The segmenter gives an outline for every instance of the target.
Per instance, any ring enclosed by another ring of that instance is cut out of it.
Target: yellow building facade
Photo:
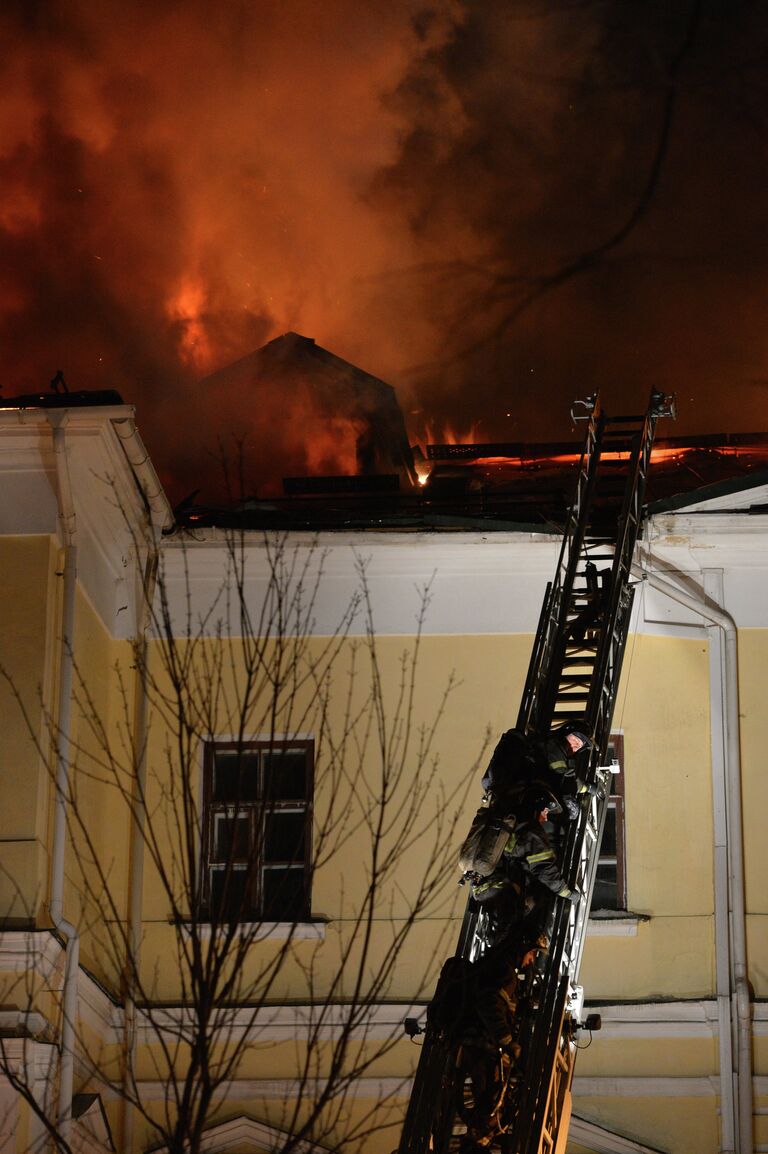
[[[394,1150],[419,1046],[402,1031],[405,1018],[421,1019],[441,964],[453,952],[463,912],[456,853],[481,794],[479,775],[495,741],[515,720],[542,598],[557,558],[559,538],[525,528],[458,532],[236,533],[216,528],[178,530],[127,406],[83,404],[65,408],[0,411],[3,770],[0,967],[1,1151],[53,1150],[51,1130],[82,1151],[172,1149],[179,1101],[198,1118],[197,1149],[270,1154],[296,1133],[303,1153]],[[603,1030],[580,1038],[569,1152],[582,1153],[768,1150],[768,925],[763,760],[768,724],[762,688],[768,653],[768,523],[764,490],[752,483],[700,492],[651,512],[638,561],[635,606],[613,726],[619,751],[617,842],[605,860],[614,898],[591,916],[582,973],[587,1008],[602,1013]]]

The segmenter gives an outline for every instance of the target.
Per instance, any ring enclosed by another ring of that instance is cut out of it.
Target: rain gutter
[[[713,655],[712,662],[720,667],[720,678],[710,677],[711,713],[713,720],[722,716],[723,736],[715,749],[717,736],[713,731],[713,777],[715,808],[715,922],[721,1097],[721,1154],[753,1154],[752,1010],[747,970],[745,885],[742,813],[737,626],[732,616],[710,597],[706,587],[697,597],[650,571],[635,566],[636,572],[653,588],[702,617],[722,632],[722,654]],[[734,1074],[731,1033],[735,1024],[737,1062]],[[705,586],[718,576],[714,572],[703,570]],[[738,1144],[736,1140],[734,1084],[738,1107]],[[642,558],[649,564],[653,558],[648,549]],[[731,991],[731,962],[734,987]]]

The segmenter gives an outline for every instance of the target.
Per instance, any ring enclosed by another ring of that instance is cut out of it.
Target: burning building
[[[287,495],[225,509],[191,507],[174,518],[135,425],[133,409],[115,395],[79,394],[11,398],[0,409],[0,575],[3,592],[3,780],[0,963],[0,1128],[8,1154],[46,1148],[46,1119],[74,1150],[131,1154],[170,1148],[176,1103],[196,1099],[201,1081],[190,1055],[204,1052],[215,1087],[199,1118],[199,1149],[389,1154],[418,1051],[401,1030],[405,1017],[422,1016],[440,964],[453,949],[462,915],[455,860],[465,821],[478,805],[487,736],[507,729],[514,717],[576,467],[573,446],[483,446],[433,450],[438,469],[427,484],[408,491]],[[604,841],[584,960],[584,986],[605,1027],[578,1062],[570,1149],[581,1154],[732,1149],[736,1103],[754,1110],[756,1149],[766,1144],[768,943],[764,685],[768,650],[768,478],[765,437],[661,446],[645,528],[644,566],[685,592],[685,605],[649,585],[636,597],[612,743],[617,762],[609,840]],[[299,362],[320,423],[352,411],[351,471],[408,472],[404,427],[390,389],[299,337],[288,335],[226,371],[252,383],[256,405],[262,379],[289,397]],[[218,992],[190,981],[189,958],[220,958],[232,950]],[[727,796],[740,784],[748,803],[737,831],[726,822]],[[730,1012],[740,982],[739,1049],[731,1045]],[[729,944],[729,921],[739,918],[746,953]],[[369,615],[358,613],[361,546]],[[730,694],[735,677],[741,705],[726,713],[725,674]],[[411,697],[409,656],[419,649]]]
[[[312,338],[289,332],[204,379],[199,386],[215,407],[222,398],[236,398],[241,411],[238,424],[253,431],[255,454],[274,463],[274,473],[284,477],[289,469],[293,478],[283,486],[292,492],[313,487],[301,479],[328,475],[339,478],[337,488],[345,488],[341,478],[389,477],[393,488],[408,487],[415,481],[414,465],[402,413],[393,387],[316,344]],[[259,491],[275,487],[275,476],[263,481]]]

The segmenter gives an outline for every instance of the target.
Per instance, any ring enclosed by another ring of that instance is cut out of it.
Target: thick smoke
[[[602,386],[609,408],[641,403],[651,383],[679,391],[682,432],[768,428],[766,344],[766,22],[760,5],[519,0],[518,4],[438,0],[428,7],[408,0],[273,0],[269,2],[19,0],[0,9],[5,71],[0,114],[0,313],[6,394],[41,389],[61,367],[71,388],[116,388],[138,406],[141,430],[173,496],[196,486],[217,435],[259,433],[251,395],[235,389],[213,407],[197,381],[283,332],[294,329],[396,386],[415,435],[425,425],[479,426],[484,439],[556,439],[567,433],[569,399]]]

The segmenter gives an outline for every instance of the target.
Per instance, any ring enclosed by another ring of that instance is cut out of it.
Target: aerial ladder
[[[581,898],[576,908],[570,902],[556,901],[549,946],[536,995],[536,1007],[526,1023],[523,1070],[505,1128],[489,1147],[504,1154],[563,1154],[567,1140],[576,1039],[584,1001],[578,978],[610,787],[611,768],[606,764],[611,726],[634,597],[631,567],[643,516],[643,501],[657,420],[674,416],[674,397],[652,390],[645,415],[610,417],[602,410],[598,393],[576,403],[571,415],[586,422],[585,442],[578,468],[575,498],[566,523],[554,579],[547,586],[516,725],[525,734],[545,734],[565,721],[574,720],[595,742],[580,769],[588,800],[564,832],[559,853],[561,873]],[[456,1096],[456,1048],[428,1019],[398,1154],[446,1154],[458,1148]],[[492,945],[486,914],[470,898],[455,956],[474,961]]]

